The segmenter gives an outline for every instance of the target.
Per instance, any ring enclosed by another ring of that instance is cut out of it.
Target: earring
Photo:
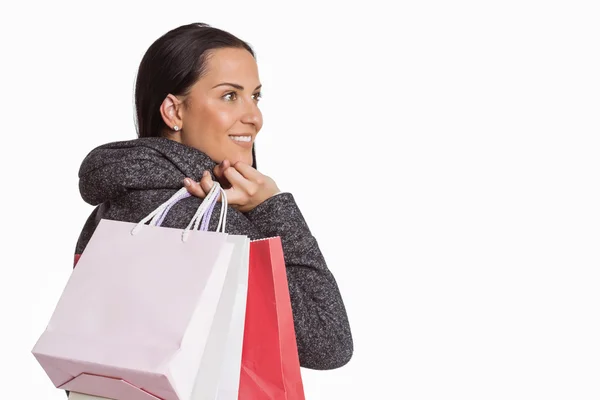
[[[178,131],[179,129],[179,128],[176,124],[173,128],[174,131]]]

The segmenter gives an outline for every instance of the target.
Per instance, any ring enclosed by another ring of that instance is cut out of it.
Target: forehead
[[[258,82],[258,69],[257,64],[253,56],[246,49],[228,48],[211,50],[207,59],[206,73],[201,80],[211,81],[209,83],[220,83],[216,81],[227,81],[239,83],[244,80],[247,83],[254,84]]]

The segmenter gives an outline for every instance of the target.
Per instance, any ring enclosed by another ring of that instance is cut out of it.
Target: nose
[[[251,124],[255,125],[257,132],[261,128],[262,124],[262,114],[260,110],[254,100],[250,100],[245,102],[242,116],[241,121],[246,124]]]

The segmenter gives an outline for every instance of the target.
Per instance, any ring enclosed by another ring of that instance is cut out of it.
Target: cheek
[[[227,136],[227,134],[232,128],[236,122],[236,116],[231,107],[227,107],[227,104],[222,106],[213,107],[210,111],[210,115],[206,115],[206,121],[211,121],[209,122],[211,133],[217,136]]]
[[[235,113],[231,111],[227,110],[221,110],[217,116],[220,129],[225,132],[229,132],[229,131],[236,122],[237,120]]]

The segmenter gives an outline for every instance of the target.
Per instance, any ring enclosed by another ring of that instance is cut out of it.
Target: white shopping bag
[[[202,388],[194,390],[200,368],[210,364],[204,357],[211,357],[222,366],[226,355],[233,359],[229,350],[215,354],[208,342],[219,334],[212,332],[213,327],[223,335],[230,337],[230,327],[239,327],[238,309],[227,304],[241,302],[239,292],[231,283],[245,274],[247,279],[248,237],[195,231],[211,201],[216,200],[220,190],[212,191],[185,230],[157,227],[157,220],[185,189],[180,192],[138,224],[106,220],[100,222],[72,274],[47,327],[33,349],[34,354],[56,387],[74,392],[74,396],[90,395],[119,400],[192,400],[192,392],[203,397]],[[225,377],[224,381],[239,379],[239,361],[237,376]],[[143,225],[150,220],[150,226]],[[212,393],[214,388],[206,387]]]
[[[236,236],[231,236],[227,239],[237,244],[231,262],[213,324],[199,371],[192,396],[192,400],[237,400],[238,396],[242,351],[248,282],[249,260],[249,241],[246,237]]]

